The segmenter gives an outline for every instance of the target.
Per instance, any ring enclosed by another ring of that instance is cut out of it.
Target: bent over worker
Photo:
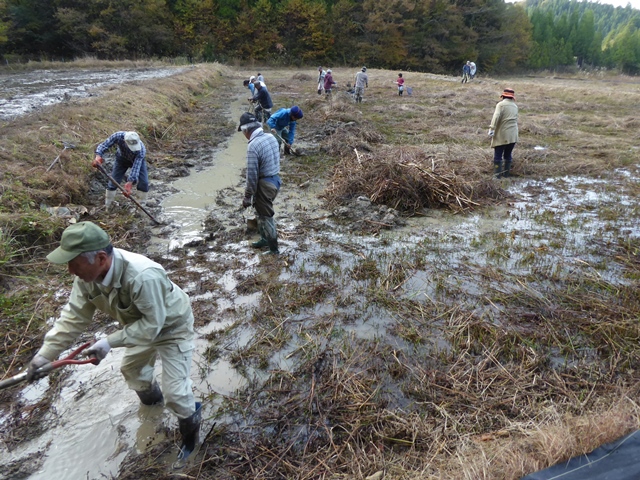
[[[119,131],[114,133],[106,140],[97,146],[92,166],[96,168],[104,162],[103,154],[114,145],[117,147],[115,160],[111,175],[114,180],[120,184],[125,176],[125,173],[129,170],[127,181],[123,187],[127,196],[131,194],[134,184],[138,192],[138,201],[143,204],[146,202],[149,190],[148,175],[146,161],[146,149],[138,134],[132,131]],[[112,206],[118,187],[109,179],[105,196],[105,205],[108,209]]]
[[[303,111],[297,106],[293,106],[290,108],[283,108],[274,113],[267,121],[267,124],[270,128],[272,133],[276,134],[276,138],[279,144],[286,142],[284,149],[284,154],[286,155],[291,153],[290,147],[293,145],[295,139],[296,123],[299,120],[303,118]]]
[[[246,112],[241,115],[238,131],[242,131],[248,141],[247,154],[247,168],[245,193],[242,203],[243,209],[253,205],[257,213],[258,232],[261,236],[260,240],[250,245],[255,248],[269,247],[269,254],[279,254],[277,232],[274,216],[273,202],[278,194],[281,184],[281,180],[279,176],[280,163],[279,146],[278,142],[272,134],[264,132],[260,123],[256,117],[250,113]]]
[[[496,178],[505,177],[510,176],[512,161],[512,153],[516,143],[518,142],[518,107],[515,102],[515,97],[514,90],[505,88],[500,98],[503,99],[496,106],[489,130],[488,134],[491,139],[491,147],[494,148],[494,174]],[[503,165],[503,157],[504,159],[504,168]]]
[[[113,247],[108,234],[94,223],[86,221],[71,225],[63,233],[59,247],[46,257],[53,264],[67,264],[68,270],[75,278],[69,299],[52,329],[47,332],[42,346],[29,364],[27,380],[32,381],[40,377],[38,369],[58,357],[60,353],[69,347],[83,330],[91,324],[95,311],[100,310],[118,321],[122,328],[99,340],[86,350],[86,354],[102,361],[112,348],[125,348],[121,371],[129,387],[136,392],[143,405],[154,405],[162,403],[177,416],[182,443],[178,458],[184,462],[197,446],[201,417],[200,403],[195,402],[190,374],[194,341],[193,317],[189,296],[169,279],[163,267],[144,256]],[[154,378],[154,366],[157,356],[162,360],[162,390]]]
[[[255,82],[255,93],[253,97],[249,100],[255,104],[255,114],[257,118],[260,122],[266,121],[271,115],[271,110],[273,106],[273,103],[269,93],[266,87],[263,87],[261,82]]]

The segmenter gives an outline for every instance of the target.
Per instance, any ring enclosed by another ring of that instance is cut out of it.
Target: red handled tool
[[[46,364],[38,369],[36,373],[48,373],[57,368],[68,365],[90,364],[88,363],[96,364],[99,362],[94,358],[89,358],[81,360],[77,360],[74,358],[93,343],[91,342],[87,342],[73,351],[67,356],[61,359]],[[4,380],[0,381],[0,390],[4,389],[22,382],[26,380],[27,375],[27,371],[24,372]]]

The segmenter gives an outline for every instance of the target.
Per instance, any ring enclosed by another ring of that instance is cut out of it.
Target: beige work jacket
[[[491,141],[491,148],[518,142],[518,108],[514,100],[509,98],[505,98],[497,104],[491,122],[490,129],[495,131]]]
[[[71,345],[92,320],[97,308],[119,321],[123,328],[106,337],[111,347],[150,346],[176,342],[182,352],[193,349],[193,316],[189,296],[169,279],[163,267],[144,256],[119,249],[114,249],[113,260],[113,276],[109,286],[94,282],[86,282],[77,277],[75,278],[70,297],[54,326],[45,336],[44,343],[38,353],[51,361]]]

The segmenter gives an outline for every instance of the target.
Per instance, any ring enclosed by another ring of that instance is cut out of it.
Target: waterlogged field
[[[637,222],[634,217],[637,171],[614,171],[607,180],[573,177],[545,180],[517,180],[505,186],[512,197],[506,205],[458,218],[438,214],[413,220],[402,230],[368,237],[340,233],[329,223],[287,233],[287,264],[240,265],[214,253],[185,268],[213,268],[207,285],[224,272],[224,282],[214,282],[214,297],[227,297],[217,314],[219,318],[242,317],[213,335],[207,354],[215,371],[217,361],[229,362],[248,384],[230,398],[209,397],[216,409],[209,421],[213,428],[206,446],[213,478],[319,478],[330,464],[337,470],[349,470],[356,461],[364,477],[383,470],[388,478],[515,478],[611,440],[637,427],[636,397],[637,341]],[[230,245],[225,251],[231,256],[242,245]],[[309,462],[300,464],[284,461],[291,457]]]
[[[243,190],[242,151],[234,126],[245,101],[242,80],[249,72],[227,69],[224,76],[232,81],[191,100],[201,122],[213,97],[224,96],[227,103],[213,103],[231,125],[228,142],[174,185],[175,195],[162,188],[155,207],[166,225],[152,228],[139,218],[135,226],[153,234],[148,251],[191,296],[198,329],[198,352],[192,376],[198,396],[204,400],[203,444],[197,457],[180,475],[203,479],[261,478],[514,479],[592,449],[638,428],[639,311],[638,118],[633,106],[640,96],[637,81],[623,77],[480,79],[462,87],[457,79],[416,73],[406,76],[414,95],[399,99],[392,83],[398,72],[372,71],[363,103],[356,106],[341,90],[331,100],[316,96],[314,72],[264,69],[265,79],[277,107],[298,104],[305,110],[295,145],[305,154],[282,159],[283,188],[275,204],[282,254],[277,258],[263,257],[247,246],[246,213],[238,209]],[[100,408],[115,394],[112,416],[93,423],[117,434],[92,455],[106,458],[119,479],[174,478],[169,468],[177,439],[174,419],[166,414],[141,413],[117,375],[117,357],[108,378],[71,376],[59,384],[76,391],[77,401]],[[491,179],[491,153],[485,132],[503,86],[514,87],[520,108],[521,139],[514,153],[514,178]],[[336,68],[333,75],[342,87],[355,72]],[[204,218],[200,233],[184,216],[191,211]],[[110,214],[96,212],[93,219],[108,223],[125,210]],[[420,206],[420,198],[441,199],[434,207]],[[9,465],[15,472],[21,459],[14,454]],[[13,439],[14,451],[32,452]],[[95,479],[105,472],[85,467]]]

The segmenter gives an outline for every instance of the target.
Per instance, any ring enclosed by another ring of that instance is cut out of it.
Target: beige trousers
[[[165,406],[180,419],[187,418],[195,412],[195,400],[192,389],[192,382],[190,377],[193,349],[193,343],[188,341],[179,343],[171,343],[160,345],[148,346],[126,347],[121,366],[121,371],[129,387],[136,391],[146,391],[150,389],[154,378],[154,369],[156,358],[160,357],[162,364],[162,371],[161,386],[165,401]]]

